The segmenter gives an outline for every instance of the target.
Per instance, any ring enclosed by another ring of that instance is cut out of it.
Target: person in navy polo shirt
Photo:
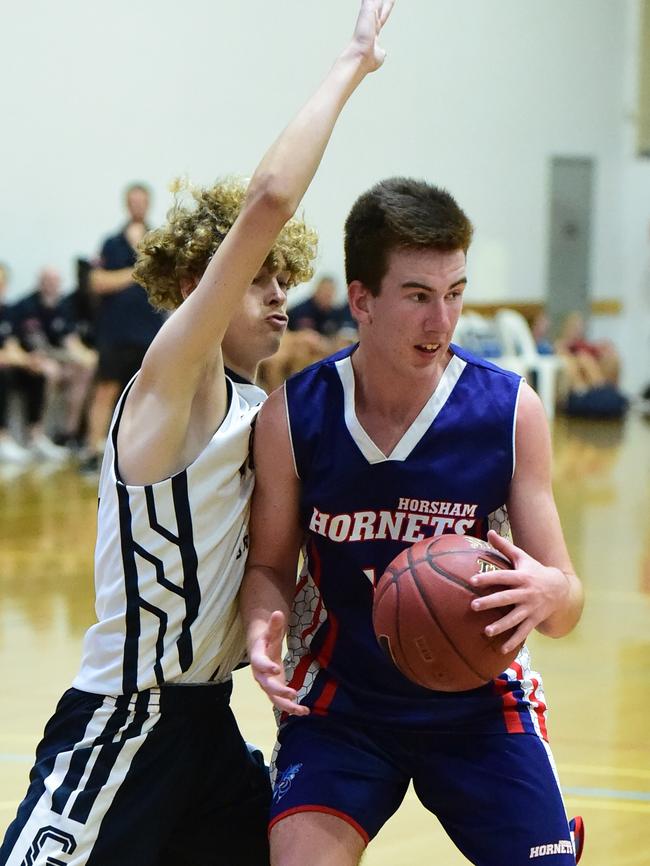
[[[136,183],[126,189],[125,200],[130,220],[118,233],[106,239],[101,250],[99,266],[92,269],[90,276],[90,287],[98,299],[95,327],[97,348],[99,355],[96,386],[88,417],[87,458],[82,463],[81,469],[91,472],[97,471],[109,421],[119,394],[140,367],[147,348],[163,323],[163,315],[149,304],[145,290],[132,280],[132,270],[136,260],[136,247],[148,229],[146,218],[150,200],[149,190],[144,184]]]

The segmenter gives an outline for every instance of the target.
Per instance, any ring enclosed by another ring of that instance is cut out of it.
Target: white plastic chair
[[[504,357],[497,360],[500,365],[526,376],[535,375],[535,387],[544,406],[549,421],[554,418],[557,395],[558,375],[564,363],[558,356],[540,354],[529,326],[524,316],[515,310],[505,308],[497,311],[495,320],[504,352]],[[516,363],[509,364],[514,358]]]
[[[520,358],[509,353],[503,344],[500,332],[494,319],[486,317],[478,313],[469,311],[462,314],[459,319],[453,337],[452,342],[480,357],[485,358],[496,365],[518,373],[523,376],[527,375],[527,371]],[[489,351],[485,351],[486,347]]]

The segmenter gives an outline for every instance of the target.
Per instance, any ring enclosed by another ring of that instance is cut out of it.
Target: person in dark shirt
[[[312,296],[289,311],[289,329],[294,330],[300,330],[309,329],[329,338],[335,337],[342,328],[349,324],[353,324],[346,304],[336,305],[336,284],[333,278],[329,276],[323,276],[319,280]]]
[[[119,394],[140,367],[147,349],[163,322],[163,316],[150,305],[144,289],[132,280],[132,270],[136,260],[136,248],[148,229],[146,219],[150,200],[149,189],[138,182],[127,187],[125,199],[129,220],[119,232],[105,240],[100,255],[99,265],[91,270],[89,277],[90,288],[98,300],[95,324],[95,339],[99,356],[95,389],[88,416],[87,453],[81,469],[90,472],[97,471],[109,421]]]
[[[9,270],[7,266],[0,262],[0,463],[25,464],[29,463],[31,459],[30,452],[16,441],[9,430],[9,421],[8,414],[9,394],[13,385],[13,374],[15,370],[20,369],[28,364],[27,354],[21,349],[14,332],[12,309],[6,302],[6,293],[9,276]]]
[[[62,461],[69,455],[66,449],[57,447],[44,433],[43,422],[48,385],[57,381],[59,376],[58,364],[42,350],[47,340],[33,304],[31,296],[11,306],[5,303],[8,269],[0,264],[0,462],[28,464],[34,456],[38,459]],[[18,444],[9,431],[9,393],[16,393],[24,412],[26,448]],[[56,328],[53,317],[51,325]]]
[[[83,344],[77,333],[76,323],[61,291],[61,275],[54,267],[45,267],[40,271],[36,290],[17,303],[13,309],[14,330],[21,347],[33,362],[30,369],[25,369],[15,374],[23,391],[28,425],[34,426],[30,436],[33,447],[42,458],[62,460],[68,456],[65,450],[55,447],[44,432],[44,422],[55,399],[59,396],[63,411],[59,426],[54,438],[61,444],[72,444],[76,439],[81,421],[81,417],[96,365],[95,353]]]

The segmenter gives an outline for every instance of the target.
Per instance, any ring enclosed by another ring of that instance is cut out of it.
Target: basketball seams
[[[492,620],[479,614],[474,625],[469,617],[470,604],[473,598],[482,597],[489,593],[474,586],[469,582],[472,575],[495,569],[513,569],[509,559],[478,538],[445,534],[439,536],[424,538],[402,551],[386,568],[375,590],[373,621],[377,637],[382,631],[380,643],[398,669],[409,679],[421,686],[437,691],[461,691],[474,688],[495,678],[509,662],[509,654],[504,657],[499,651],[498,642],[487,638],[482,628]]]
[[[398,648],[400,659],[400,667],[407,669],[411,678],[420,685],[418,676],[410,663],[402,641],[402,622],[400,614],[400,584],[398,578],[408,572],[411,579],[415,576],[412,571],[413,567],[412,548],[407,549],[407,565],[401,569],[397,569],[393,566],[388,566],[391,570],[396,591],[396,601],[394,615],[395,632],[397,639]]]
[[[428,557],[420,562],[426,564],[441,577],[469,592],[477,597],[481,597],[481,593],[474,587],[463,579],[447,571],[440,565],[434,563],[432,557],[430,560]]]
[[[450,647],[459,659],[461,659],[468,669],[479,679],[482,684],[486,681],[484,675],[477,671],[451,639],[446,630],[441,623],[435,611],[431,606],[425,594],[423,593],[418,576],[414,571],[411,576],[420,596],[426,607],[432,619],[437,626],[441,634],[445,639]]]

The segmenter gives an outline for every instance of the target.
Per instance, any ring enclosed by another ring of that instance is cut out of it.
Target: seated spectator
[[[600,418],[621,418],[628,409],[628,401],[618,388],[620,365],[618,353],[610,341],[591,341],[587,339],[584,319],[581,313],[575,311],[567,316],[560,331],[560,335],[555,344],[556,351],[564,359],[566,375],[564,405],[564,410],[567,414],[579,417]]]
[[[29,366],[29,357],[21,348],[19,343],[14,334],[13,319],[9,305],[5,302],[9,274],[8,267],[0,262],[0,463],[27,464],[31,458],[30,452],[19,444],[10,433],[8,412],[9,404],[9,396],[12,385],[12,373],[16,370]]]
[[[531,324],[531,331],[539,354],[544,355],[551,355],[555,354],[555,348],[550,337],[550,320],[545,310],[541,310],[535,317]]]
[[[318,281],[313,295],[305,301],[288,311],[289,319],[289,329],[295,331],[308,329],[328,338],[335,338],[342,328],[355,325],[350,316],[347,304],[336,304],[336,284],[333,278],[329,276],[323,276]]]
[[[61,278],[59,272],[50,266],[40,272],[36,290],[17,304],[14,309],[14,328],[23,350],[33,358],[38,375],[20,373],[23,389],[27,395],[28,421],[32,428],[32,445],[41,456],[50,459],[63,459],[67,454],[66,450],[57,447],[44,435],[44,416],[55,397],[60,396],[63,408],[63,417],[55,437],[66,445],[77,443],[82,413],[94,373],[96,358],[95,352],[84,345],[76,331],[76,324],[69,314],[69,308],[61,292]]]
[[[269,393],[282,385],[287,378],[337,350],[328,339],[310,329],[293,331],[289,330],[284,334],[278,351],[270,357],[262,361],[258,369],[258,384]]]
[[[567,315],[562,325],[555,346],[558,353],[575,357],[585,376],[596,381],[604,381],[614,385],[618,385],[620,369],[620,360],[617,350],[611,341],[597,341],[589,340],[586,335],[586,325],[584,317],[578,310]]]
[[[59,448],[44,434],[42,421],[44,412],[46,387],[47,381],[54,381],[58,374],[56,365],[40,353],[27,351],[20,338],[21,302],[11,307],[3,304],[2,329],[5,335],[2,348],[2,365],[4,369],[2,394],[1,421],[2,456],[5,461],[18,462],[28,462],[32,456],[50,460],[61,460],[67,456],[67,451]],[[28,450],[17,444],[9,434],[9,408],[10,394],[15,396],[23,406]],[[3,299],[7,270],[3,269]]]

